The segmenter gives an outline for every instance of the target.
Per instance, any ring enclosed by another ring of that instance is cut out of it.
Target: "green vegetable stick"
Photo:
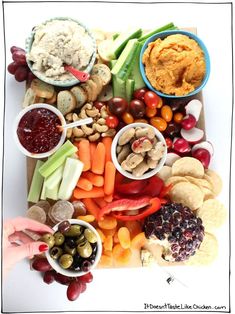
[[[59,167],[49,176],[45,179],[45,182],[46,188],[51,190],[53,189],[61,182],[63,174],[64,164],[64,163]]]
[[[45,194],[46,198],[51,199],[56,201],[57,199],[58,201],[58,192],[60,184],[60,182],[59,182],[51,189],[50,190],[47,186],[46,189]]]
[[[151,36],[155,34],[160,32],[165,31],[172,29],[175,29],[176,28],[174,24],[172,22],[170,23],[165,25],[148,33],[144,35],[139,38],[138,39],[139,42],[145,41],[147,39]]]
[[[43,178],[39,172],[39,168],[44,164],[44,162],[40,160],[38,160],[35,167],[32,180],[31,182],[30,189],[28,195],[28,199],[27,197],[28,202],[30,202],[37,203],[39,200],[41,191],[43,184]]]
[[[68,139],[65,144],[64,144],[51,156],[50,157],[39,169],[40,174],[45,178],[46,178],[50,175],[59,167],[65,162],[66,158],[70,156],[77,151],[77,147],[72,144]]]

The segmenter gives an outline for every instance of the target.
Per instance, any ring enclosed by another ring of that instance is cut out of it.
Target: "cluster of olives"
[[[48,233],[43,235],[41,239],[42,241],[46,242],[49,248],[49,254],[54,260],[58,260],[59,265],[64,269],[67,269],[79,271],[89,271],[90,267],[94,263],[97,251],[97,237],[95,233],[90,229],[85,227],[78,224],[71,224],[67,221],[64,221],[59,224],[58,229],[53,235]]]

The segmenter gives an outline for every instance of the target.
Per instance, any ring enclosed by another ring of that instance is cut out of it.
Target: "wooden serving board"
[[[157,244],[152,243],[145,246],[149,251],[151,251],[155,259],[157,264],[160,266],[169,266],[184,265],[184,263],[180,262],[173,262],[175,263],[168,262],[162,259],[161,255],[162,253],[162,247],[158,244]],[[118,265],[114,264],[111,268],[124,268],[142,267],[141,261],[140,258],[140,251],[138,250],[132,250],[132,255],[131,259],[129,263],[124,265]],[[29,190],[36,163],[37,159],[36,159],[28,157],[26,158],[27,168],[27,182],[28,192]],[[203,130],[204,130],[204,139],[206,139],[205,120],[204,111],[204,107],[202,107],[202,111],[201,112],[200,117],[197,123],[197,127]],[[192,99],[196,99],[200,100],[203,105],[203,97],[201,92],[196,95],[192,97],[188,97],[187,100],[189,101]],[[183,28],[181,29],[186,30],[196,34],[197,33],[196,28],[192,27],[190,28]],[[29,206],[32,205],[29,202]],[[99,265],[98,268],[102,268]],[[111,33],[110,36],[112,35]]]

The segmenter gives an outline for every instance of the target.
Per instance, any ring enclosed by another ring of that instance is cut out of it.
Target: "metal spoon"
[[[69,65],[64,64],[64,69],[69,72],[74,76],[81,82],[85,82],[86,81],[90,78],[90,74],[82,71],[80,71],[77,69]]]

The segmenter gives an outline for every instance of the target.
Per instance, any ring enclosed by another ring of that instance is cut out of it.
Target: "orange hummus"
[[[158,39],[154,42],[150,43],[144,53],[142,61],[145,66],[146,75],[151,85],[157,90],[165,94],[180,96],[187,95],[200,85],[205,75],[206,69],[204,54],[202,50],[195,40],[189,38],[188,36],[179,34],[169,36],[164,39]]]

